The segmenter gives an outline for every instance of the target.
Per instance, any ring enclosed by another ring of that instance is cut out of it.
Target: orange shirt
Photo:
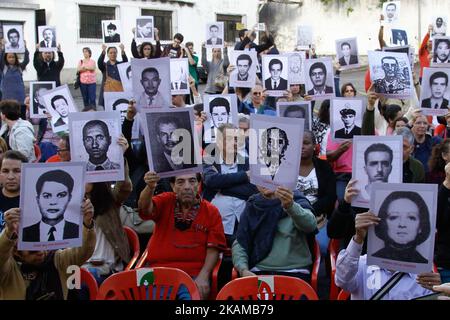
[[[430,61],[428,58],[429,54],[430,54],[427,48],[430,35],[428,31],[422,42],[421,46],[419,50],[420,73],[419,76],[421,79],[423,75],[423,69],[426,67],[430,67]]]
[[[172,192],[166,192],[153,197],[153,213],[150,215],[144,215],[140,213],[141,218],[145,220],[153,220],[155,224],[154,232],[148,244],[148,262],[151,267],[169,267],[178,268],[184,271],[193,277],[197,277],[204,264],[206,256],[207,248],[213,247],[219,249],[225,248],[226,244],[223,226],[220,214],[217,208],[206,200],[202,200],[198,213],[189,229],[182,231],[175,228],[174,217],[174,213],[176,198],[176,194]]]

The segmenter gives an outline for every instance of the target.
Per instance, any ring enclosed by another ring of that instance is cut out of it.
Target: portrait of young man
[[[361,135],[361,127],[357,126],[355,122],[356,120],[356,112],[348,103],[347,108],[341,109],[339,112],[341,117],[342,125],[343,123],[343,128],[336,130],[335,134],[335,138],[338,139],[351,139],[356,135]]]
[[[403,70],[401,70],[398,59],[394,56],[383,56],[381,59],[381,67],[384,73],[384,77],[374,81],[375,92],[377,93],[394,95],[399,94],[403,94],[410,90],[410,74],[405,75]],[[409,59],[408,64],[409,66]]]
[[[219,36],[221,36],[219,24],[213,24],[208,27],[209,32],[209,36],[206,42],[207,45],[223,45],[223,39]]]
[[[310,80],[313,86],[313,88],[308,91],[308,95],[313,96],[318,96],[328,94],[333,94],[333,87],[326,85],[327,77],[327,68],[323,62],[315,62],[310,66],[309,70],[309,74]]]
[[[399,8],[398,7],[400,3],[399,1],[394,1],[396,2],[388,2],[384,4],[384,9],[385,7],[384,14],[385,18],[386,16],[386,22],[390,24],[393,23],[398,20],[398,12]]]
[[[35,197],[39,210],[42,219],[37,223],[23,228],[22,239],[25,242],[50,242],[78,238],[79,236],[79,225],[75,223],[65,220],[65,213],[68,206],[72,199],[72,193],[74,186],[74,181],[71,175],[63,170],[52,170],[44,173],[38,178],[35,187]]]
[[[6,37],[5,52],[18,53],[25,52],[24,40],[22,36],[23,32],[23,26],[19,25],[13,25],[9,26],[4,24],[3,28],[5,33],[6,30]]]
[[[281,60],[277,58],[272,58],[274,59],[271,59],[268,65],[268,69],[270,76],[270,77],[265,80],[265,89],[268,90],[277,90],[279,91],[288,89],[288,80],[283,78],[282,75],[283,70],[284,66]]]
[[[45,103],[43,96],[46,92],[55,88],[55,82],[31,82],[30,87],[31,106],[30,108],[32,111],[30,115],[31,118],[38,117],[46,117],[45,113],[47,113]]]
[[[55,128],[65,126],[67,126],[68,122],[69,107],[67,98],[65,96],[61,95],[55,95],[50,101],[52,109],[57,113],[58,117],[54,119],[52,118],[53,125]]]
[[[277,115],[287,118],[292,118],[303,119],[305,120],[304,125],[306,129],[310,130],[310,124],[311,126],[310,117],[310,103],[306,102],[302,103],[296,102],[278,102],[277,105]]]
[[[144,90],[139,97],[138,101],[138,105],[145,108],[164,107],[168,107],[170,104],[164,96],[159,90],[161,84],[161,80],[159,72],[157,68],[153,67],[148,67],[143,70],[141,74],[140,84]]]
[[[342,66],[347,66],[351,65],[358,64],[358,58],[356,55],[352,55],[352,47],[349,41],[345,41],[340,44],[340,53],[339,64]]]
[[[449,105],[449,100],[444,97],[448,90],[448,74],[442,71],[438,71],[431,74],[429,78],[429,86],[431,95],[427,98],[422,100],[421,107],[427,109],[443,109],[447,110]]]
[[[94,171],[113,170],[120,169],[120,164],[111,161],[108,157],[108,151],[112,142],[112,138],[109,132],[108,125],[104,121],[98,120],[91,120],[85,124],[82,130],[83,145],[89,157],[87,164],[87,171]]]
[[[247,54],[241,54],[237,57],[236,61],[236,65],[238,70],[237,79],[237,81],[248,81],[249,75],[249,71],[252,64],[252,60],[250,56]]]
[[[442,38],[443,37],[435,37],[433,40],[433,54],[432,65],[445,64],[446,64],[450,63],[450,38],[446,37]]]
[[[260,152],[264,160],[264,162],[269,171],[272,180],[274,180],[277,173],[284,160],[286,160],[285,156],[289,145],[289,141],[287,133],[283,130],[277,127],[270,127],[263,132],[261,136],[260,147]]]
[[[153,21],[153,17],[141,17],[136,20],[136,35],[135,35],[137,39],[145,40],[149,39],[153,39],[153,30],[154,26]]]

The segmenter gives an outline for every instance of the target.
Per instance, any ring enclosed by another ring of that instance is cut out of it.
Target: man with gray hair
[[[409,128],[404,127],[396,130],[396,135],[399,135],[403,136],[403,183],[421,183],[425,182],[425,171],[421,162],[413,157],[412,155],[414,148],[415,139],[413,134]]]

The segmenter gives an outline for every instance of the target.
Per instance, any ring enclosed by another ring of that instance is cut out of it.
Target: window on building
[[[238,38],[238,32],[236,29],[236,23],[242,23],[242,16],[236,15],[222,15],[218,14],[217,17],[217,21],[220,22],[224,22],[224,31],[225,41],[227,42],[234,43],[236,38]]]
[[[161,41],[168,40],[172,40],[173,35],[172,32],[172,11],[153,10],[149,9],[142,9],[140,13],[144,16],[154,16],[154,27],[159,30],[159,36]]]
[[[80,38],[97,39],[102,39],[102,35],[101,20],[115,20],[115,16],[116,7],[111,7],[93,6],[79,5],[80,13]]]

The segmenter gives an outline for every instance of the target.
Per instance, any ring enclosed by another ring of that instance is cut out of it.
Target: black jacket
[[[319,186],[318,193],[318,200],[312,206],[316,215],[325,214],[329,218],[330,218],[334,208],[337,197],[336,192],[336,178],[334,173],[331,167],[327,161],[319,159],[314,157],[313,162],[315,168]]]
[[[440,184],[438,195],[437,223],[437,234],[435,248],[435,262],[438,267],[442,267],[446,269],[450,269],[450,190],[444,186]]]
[[[40,222],[30,226],[23,229],[22,240],[26,242],[40,242]],[[65,221],[63,235],[63,239],[71,239],[78,238],[79,236],[79,225],[68,221]]]
[[[38,81],[55,81],[57,87],[61,85],[60,76],[61,70],[63,69],[65,61],[62,52],[58,52],[58,61],[53,60],[48,64],[41,59],[39,51],[35,51],[33,62],[34,67],[37,73]]]

